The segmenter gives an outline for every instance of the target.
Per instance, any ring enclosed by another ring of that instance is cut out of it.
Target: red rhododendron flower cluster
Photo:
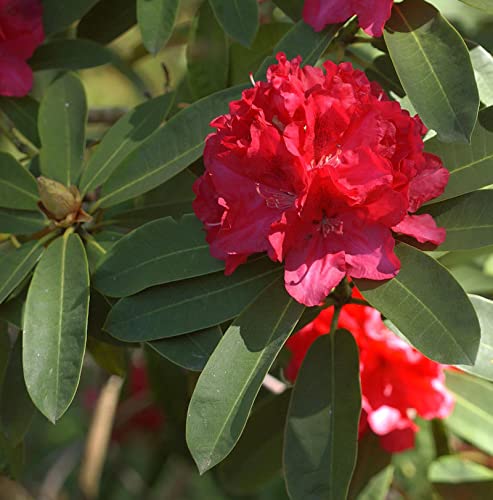
[[[244,91],[241,100],[230,103],[230,113],[216,119],[210,124],[218,130],[207,138],[204,156],[206,172],[195,184],[194,211],[204,223],[213,256],[226,261],[226,273],[230,273],[252,253],[267,252],[272,260],[285,262],[285,281],[288,292],[298,301],[309,306],[319,304],[345,276],[381,280],[395,277],[401,264],[394,253],[394,232],[410,235],[419,241],[440,244],[445,239],[445,230],[437,228],[430,215],[411,215],[425,202],[441,194],[450,176],[438,157],[423,152],[422,136],[427,131],[418,117],[412,117],[395,102],[388,100],[382,89],[348,63],[337,65],[329,61],[324,64],[325,70],[309,66],[300,67],[301,57],[288,62],[283,54],[278,54],[279,64],[269,67],[266,82],[257,82],[253,88]]]
[[[414,421],[415,415],[425,419],[446,418],[453,409],[453,397],[445,390],[443,366],[427,358],[404,341],[399,338],[384,325],[379,312],[373,308],[356,305],[349,305],[344,307],[341,313],[338,327],[348,329],[354,336],[360,350],[360,369],[362,392],[362,414],[360,422],[360,436],[366,432],[368,428],[380,437],[381,445],[390,452],[399,452],[414,446],[414,438],[417,427]],[[333,313],[332,309],[326,309],[315,320],[289,339],[287,346],[293,355],[286,371],[286,375],[290,380],[294,380],[309,347],[318,336],[329,333]]]
[[[303,15],[305,22],[313,27],[316,31],[320,31],[329,24],[344,22],[354,15],[358,16],[359,23],[362,29],[371,36],[378,37],[382,35],[385,22],[390,18],[393,2],[393,0],[306,0],[304,6]]]
[[[19,97],[24,96],[31,90],[33,81],[32,71],[26,62],[32,55],[34,51],[44,40],[44,33],[42,21],[42,6],[40,0],[0,0],[0,95]]]

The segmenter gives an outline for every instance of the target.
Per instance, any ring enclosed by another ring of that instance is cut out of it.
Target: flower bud
[[[55,220],[59,221],[64,219],[71,214],[75,214],[79,211],[81,204],[80,194],[74,185],[69,188],[58,182],[44,177],[39,177],[37,180],[40,197],[43,206]]]

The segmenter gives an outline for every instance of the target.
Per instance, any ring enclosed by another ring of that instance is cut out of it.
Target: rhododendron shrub
[[[329,24],[344,22],[354,15],[358,16],[359,25],[365,32],[371,36],[378,37],[382,35],[384,25],[390,17],[393,3],[393,0],[368,0],[364,1],[358,0],[305,0],[303,14],[305,22],[312,26],[316,31],[320,31]]]
[[[413,447],[415,434],[418,428],[414,421],[417,416],[427,420],[447,418],[453,408],[453,397],[445,388],[445,367],[427,358],[387,328],[384,324],[378,311],[370,307],[355,305],[344,306],[338,321],[338,327],[349,330],[354,336],[359,350],[362,399],[362,413],[360,421],[360,437],[369,430],[380,437],[381,446],[390,452],[399,452]],[[305,356],[310,346],[317,337],[329,333],[333,315],[333,308],[325,310],[311,323],[291,337],[286,345],[291,354],[291,359],[285,373],[290,380],[294,381]]]
[[[284,54],[278,54],[278,64],[269,68],[266,82],[256,82],[252,88],[244,91],[241,100],[230,103],[230,113],[217,118],[210,124],[218,131],[207,138],[204,155],[205,173],[194,186],[197,197],[194,203],[194,211],[204,223],[213,256],[226,261],[226,273],[231,273],[252,254],[266,251],[272,260],[284,262],[286,290],[298,301],[309,306],[318,305],[345,276],[378,280],[390,279],[399,272],[400,262],[393,252],[396,234],[409,235],[421,243],[428,242],[438,245],[445,240],[445,230],[437,227],[430,215],[414,215],[422,205],[443,193],[449,174],[437,156],[424,152],[422,138],[427,131],[418,116],[412,117],[395,102],[390,101],[378,84],[370,82],[362,72],[345,63],[338,65],[326,61],[324,70],[309,66],[301,67],[301,57],[288,61]]]
[[[493,443],[492,413],[493,233],[492,7],[485,0],[123,0],[0,0],[0,498],[128,498],[341,500],[379,498],[489,498]]]
[[[42,5],[40,0],[0,0],[0,95],[20,97],[28,94],[31,89],[33,81],[32,70],[26,62],[32,55],[34,51],[44,40],[44,31],[42,21]]]

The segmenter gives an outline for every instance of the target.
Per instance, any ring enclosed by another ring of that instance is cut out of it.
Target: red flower
[[[443,242],[445,234],[428,215],[411,215],[425,202],[441,194],[450,176],[437,157],[423,152],[422,136],[427,131],[418,117],[412,117],[395,102],[388,100],[382,89],[349,64],[324,63],[326,72],[310,66],[300,67],[300,57],[288,62],[283,54],[278,54],[279,64],[269,67],[266,82],[257,82],[254,87],[243,92],[243,99],[230,103],[230,114],[219,117],[210,124],[218,130],[207,138],[204,156],[206,172],[195,184],[194,211],[204,223],[213,256],[226,261],[226,273],[230,273],[252,253],[267,252],[271,259],[285,262],[286,289],[296,300],[309,306],[319,304],[345,275],[376,280],[389,279],[397,274],[400,264],[394,253],[394,232],[411,235],[419,241]]]
[[[313,27],[316,31],[320,31],[329,24],[344,22],[354,15],[358,16],[360,27],[371,36],[381,37],[386,20],[390,18],[393,0],[306,0],[304,6],[303,15],[305,22]]]
[[[369,428],[380,437],[381,445],[390,452],[399,452],[414,446],[414,437],[417,427],[413,420],[416,415],[425,419],[444,418],[453,410],[453,399],[444,386],[443,366],[427,358],[385,327],[378,311],[370,307],[348,305],[342,310],[338,326],[352,332],[360,349],[360,370],[362,390],[362,415],[360,423],[360,436]],[[286,371],[286,376],[293,381],[312,342],[319,336],[328,332],[333,313],[330,308],[320,314],[316,320],[302,329],[288,341],[287,346],[293,355]]]
[[[26,95],[31,89],[33,81],[32,71],[26,62],[32,55],[34,51],[44,40],[44,33],[42,21],[42,6],[40,0],[0,0],[0,95],[19,97]]]

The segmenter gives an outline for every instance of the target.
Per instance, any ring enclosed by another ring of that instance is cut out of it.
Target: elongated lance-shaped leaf
[[[479,91],[480,101],[486,106],[493,106],[493,87],[491,83],[493,80],[493,55],[481,46],[478,45],[470,50],[470,55]]]
[[[19,235],[26,235],[40,231],[46,227],[49,222],[40,211],[32,211],[9,209],[0,208],[0,233],[3,233]]]
[[[240,437],[249,416],[252,406],[267,373],[285,342],[293,330],[304,309],[302,305],[296,302],[285,292],[283,279],[278,279],[251,303],[228,329],[199,378],[190,403],[187,420],[187,443],[201,474],[210,469],[223,460],[231,451]]]
[[[425,207],[423,211],[432,215],[438,226],[444,227],[447,232],[445,242],[440,245],[440,251],[455,250],[468,250],[493,245],[493,219],[491,215],[491,209],[493,205],[493,190],[481,190]]]
[[[302,17],[303,8],[304,4],[304,0],[274,0],[274,3],[286,14],[294,21],[299,21]]]
[[[68,73],[55,80],[47,89],[40,106],[38,127],[42,145],[41,152],[41,172],[45,176],[69,186],[77,183],[81,170],[85,146],[85,131],[87,115],[87,105],[85,93],[82,83],[75,74]]]
[[[80,189],[82,196],[103,184],[122,161],[126,158],[146,140],[161,124],[169,111],[174,99],[174,94],[170,93],[147,101],[135,108],[120,119],[105,135],[92,156],[83,172],[80,183]]]
[[[78,386],[86,344],[89,298],[89,276],[87,260],[82,242],[77,235],[66,232],[64,236],[57,239],[49,246],[36,269],[28,292],[24,315],[23,358],[24,373],[27,389],[35,405],[50,421],[55,422],[61,417],[70,405]]]
[[[39,199],[37,188],[36,181],[33,175],[9,154],[0,152],[0,207],[22,210],[37,210],[37,203]]]
[[[487,12],[491,14],[493,14],[493,4],[492,0],[459,0],[464,3],[476,8]]]
[[[255,79],[265,79],[266,72],[269,66],[276,63],[276,55],[280,52],[284,52],[288,58],[293,58],[299,55],[303,58],[302,64],[306,64],[315,65],[318,60],[334,38],[341,26],[340,24],[329,26],[321,32],[316,32],[309,26],[300,20],[279,42],[275,47],[273,51],[273,55],[266,59],[255,75]]]
[[[422,0],[405,0],[402,4],[394,4],[391,18],[386,24],[384,34],[386,44],[400,80],[413,105],[426,125],[437,132],[440,139],[445,142],[469,142],[477,117],[479,106],[479,96],[469,53],[461,36],[436,8]]]
[[[185,335],[154,341],[146,344],[159,354],[175,364],[190,371],[202,371],[222,337],[222,333],[219,326],[215,326],[207,329]]]
[[[0,110],[4,112],[14,125],[17,130],[36,147],[40,147],[40,143],[37,125],[39,105],[37,101],[28,96],[25,97],[12,99],[13,98],[0,97]]]
[[[434,138],[425,143],[426,151],[435,154],[441,158],[445,167],[450,171],[449,181],[443,194],[430,203],[434,203],[459,196],[489,185],[493,183],[493,106],[480,111],[478,121],[476,125],[469,145],[457,144],[445,144]]]
[[[209,124],[212,119],[221,114],[227,112],[230,101],[239,98],[245,86],[241,85],[216,93],[197,102],[180,112],[139,146],[130,156],[123,161],[103,185],[102,196],[95,207],[110,207],[144,193],[162,184],[179,173],[202,155],[206,135],[211,131]]]
[[[399,329],[409,342],[429,358],[445,364],[462,364],[473,365],[478,351],[480,339],[480,325],[472,304],[464,291],[445,267],[423,252],[405,244],[399,244],[394,251],[401,262],[401,268],[396,277],[386,281],[355,280],[356,285],[370,304],[379,310]]]
[[[58,0],[43,0],[43,22],[46,35],[56,33],[66,28],[90,10],[93,5],[97,3],[98,0],[72,0],[69,2],[61,2]]]
[[[451,393],[455,401],[454,409],[452,413],[446,420],[446,424],[454,433],[470,442],[480,449],[491,455],[493,454],[493,435],[491,431],[493,424],[493,385],[488,382],[466,374],[448,371],[446,375],[446,384],[447,388]]]
[[[255,38],[259,24],[259,17],[258,4],[257,0],[208,0],[219,22],[225,31],[233,38],[245,46],[250,46]]]
[[[170,217],[150,222],[142,226],[123,238],[114,245],[96,269],[94,276],[94,285],[102,294],[113,297],[125,297],[136,293],[152,286],[182,280],[216,272],[224,268],[224,262],[212,257],[200,221],[193,214],[184,216],[179,222]]]
[[[44,248],[42,243],[38,241],[33,241],[24,244],[18,249],[12,251],[0,257],[0,303],[4,302],[8,297],[29,273],[33,268],[43,253]]]
[[[122,299],[113,307],[103,328],[117,339],[128,342],[151,341],[190,333],[223,323],[234,318],[267,286],[281,273],[282,269],[263,258],[254,260],[238,268],[232,276],[225,276],[222,272],[152,288],[133,296]]]
[[[486,298],[475,295],[469,295],[469,297],[478,317],[481,329],[481,339],[478,354],[475,362],[473,366],[460,365],[459,368],[469,373],[486,379],[493,382],[493,301]]]
[[[179,0],[137,0],[137,19],[142,36],[143,44],[151,54],[156,55],[159,50],[166,44],[172,33],[179,6]]]
[[[284,452],[284,469],[287,489],[292,500],[314,500],[322,498],[329,500],[337,500],[346,498],[350,482],[356,462],[357,450],[358,427],[361,409],[361,393],[360,389],[358,349],[352,335],[343,329],[332,334],[321,336],[311,346],[300,368],[292,396],[286,424]]]

